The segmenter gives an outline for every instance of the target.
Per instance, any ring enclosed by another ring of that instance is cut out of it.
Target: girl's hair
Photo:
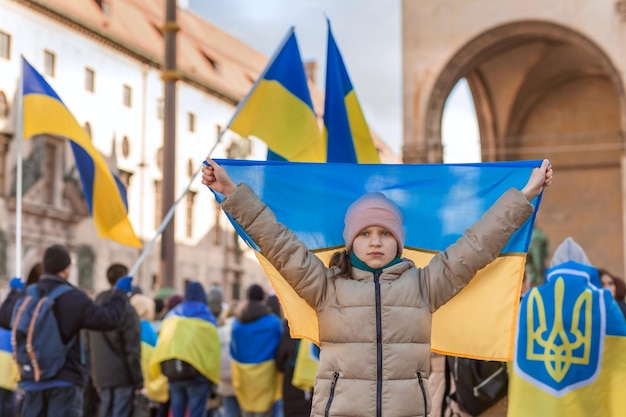
[[[329,267],[337,267],[341,270],[337,276],[345,278],[349,278],[350,276],[351,265],[350,258],[346,250],[338,251],[332,254],[329,263]]]
[[[615,288],[615,300],[623,300],[626,296],[626,284],[622,278],[616,276],[607,270],[603,268],[598,268],[598,272],[600,279],[604,275],[609,276],[612,280],[614,284]]]

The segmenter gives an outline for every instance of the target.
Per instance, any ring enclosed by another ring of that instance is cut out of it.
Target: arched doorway
[[[552,251],[566,236],[572,236],[584,247],[593,263],[619,273],[623,272],[624,237],[623,202],[623,141],[626,122],[626,102],[623,83],[615,66],[600,47],[576,31],[546,21],[522,21],[495,27],[473,38],[455,53],[440,72],[428,97],[423,127],[424,149],[441,139],[442,116],[445,102],[451,90],[459,79],[466,78],[473,96],[480,132],[483,161],[550,158],[556,170],[555,185],[545,196],[537,220],[538,225],[550,236]],[[431,159],[438,152],[430,152],[428,162],[439,162]]]

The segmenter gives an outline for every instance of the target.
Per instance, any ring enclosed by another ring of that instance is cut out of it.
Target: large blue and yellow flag
[[[626,416],[626,402],[623,397],[626,384],[626,323],[619,308],[608,291],[601,289],[596,268],[569,261],[552,268],[547,272],[547,284],[531,289],[524,297],[521,304],[514,362],[509,377],[508,416],[560,416],[577,417]]]
[[[254,136],[265,142],[268,147],[268,160],[277,160],[321,162],[325,160],[325,148],[307,84],[307,79],[293,28],[291,28],[284,42],[245,98],[241,102],[228,127],[231,130],[243,136]]]
[[[529,161],[471,164],[439,164],[399,165],[329,163],[325,164],[219,160],[234,181],[247,183],[274,212],[278,220],[296,233],[299,238],[327,264],[333,252],[343,248],[344,215],[349,205],[365,192],[382,192],[399,206],[405,217],[406,243],[403,256],[412,259],[418,267],[426,265],[433,256],[453,243],[510,187],[522,188],[526,184],[533,167],[539,167],[542,161]],[[432,332],[432,349],[440,353],[486,359],[512,360],[513,346],[524,264],[534,221],[534,215],[512,237],[497,260],[478,273],[477,277],[455,297],[434,314]],[[319,332],[316,312],[302,300],[270,264],[259,254],[263,266],[289,320],[292,338],[305,338],[319,344]],[[258,247],[244,235],[248,243],[258,251]],[[539,196],[533,203],[538,208]],[[219,202],[223,195],[215,194]]]
[[[74,117],[57,94],[45,80],[27,61],[23,58],[23,137],[27,139],[40,134],[58,135],[67,138],[70,142],[83,188],[83,192],[97,231],[100,237],[107,238],[122,244],[141,248],[141,243],[137,237],[129,220],[125,188],[118,178],[110,171],[101,155],[93,145],[87,133]]]
[[[339,50],[335,41],[328,20],[328,37],[325,87],[324,122],[324,134],[327,146],[327,162],[372,163],[380,163],[380,158],[377,150],[374,145],[372,137]]]

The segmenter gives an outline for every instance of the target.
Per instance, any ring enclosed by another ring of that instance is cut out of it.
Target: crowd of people
[[[245,300],[225,305],[221,287],[213,286],[207,292],[200,282],[187,282],[184,294],[173,294],[161,303],[132,287],[127,266],[117,263],[111,264],[106,273],[110,289],[99,293],[93,300],[84,292],[68,283],[71,259],[67,249],[59,244],[46,249],[41,267],[41,275],[25,286],[17,279],[12,280],[9,294],[0,307],[3,347],[15,348],[11,337],[17,311],[26,304],[30,293],[27,289],[36,287],[42,295],[50,295],[55,288],[67,287],[66,291],[55,300],[53,310],[66,354],[59,371],[50,379],[30,378],[24,370],[30,365],[6,366],[1,369],[0,410],[3,417],[43,417],[48,416],[83,417],[234,417],[257,416],[277,417],[294,414],[283,412],[283,406],[294,408],[290,401],[282,402],[283,381],[279,367],[284,370],[286,361],[293,365],[294,358],[278,351],[294,342],[284,330],[282,311],[276,295],[268,295],[261,285],[254,284],[247,289]],[[308,415],[310,408],[310,400],[298,403],[300,415]],[[38,360],[43,373],[46,359],[42,355]],[[303,400],[308,395],[301,390]]]

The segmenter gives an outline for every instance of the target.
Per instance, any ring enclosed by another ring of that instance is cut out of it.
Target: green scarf
[[[389,267],[401,262],[401,257],[397,256],[390,262],[386,265],[381,268],[375,269],[370,267],[362,261],[351,251],[350,256],[351,265],[359,269],[375,273]]]

